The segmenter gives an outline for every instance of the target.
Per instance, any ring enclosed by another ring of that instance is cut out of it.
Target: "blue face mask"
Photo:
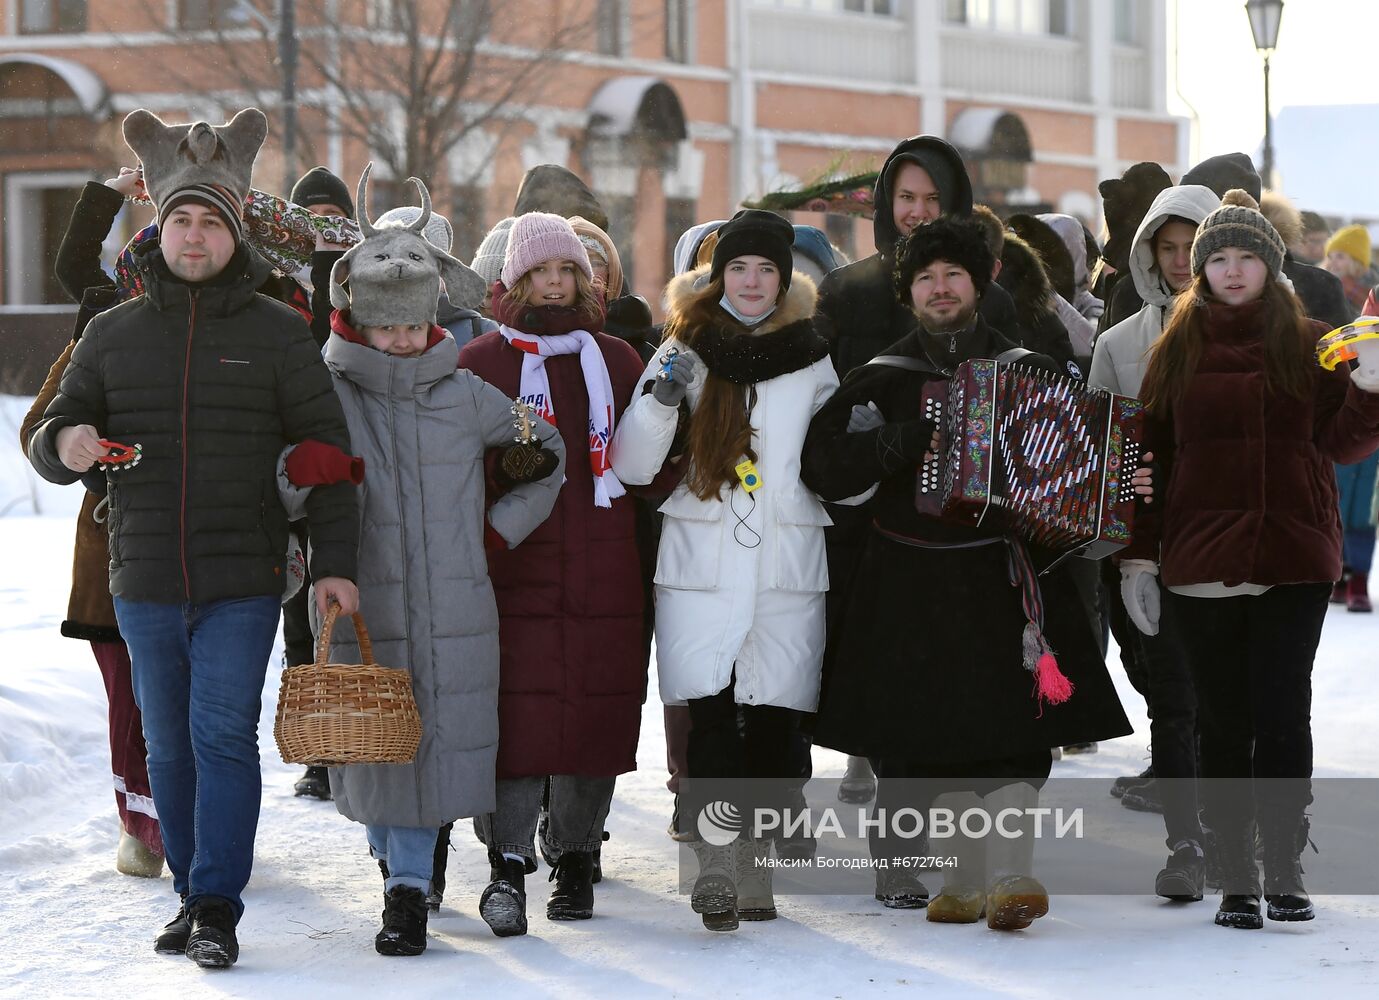
[[[774,303],[764,312],[754,317],[748,317],[744,315],[733,306],[725,292],[719,304],[722,309],[744,326],[750,328],[759,324],[771,315],[778,308]]]

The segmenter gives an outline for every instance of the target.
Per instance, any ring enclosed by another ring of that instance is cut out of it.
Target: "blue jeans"
[[[366,825],[366,834],[372,858],[387,862],[389,875],[385,882],[385,893],[398,886],[407,886],[429,894],[437,839],[437,829],[433,827],[420,828],[377,825]]]
[[[175,890],[191,905],[207,895],[225,899],[242,915],[242,892],[250,877],[261,795],[257,731],[265,673],[277,629],[280,607],[277,597],[226,599],[203,604],[166,604],[114,598],[119,628],[130,650],[135,699],[142,713],[150,782]]]

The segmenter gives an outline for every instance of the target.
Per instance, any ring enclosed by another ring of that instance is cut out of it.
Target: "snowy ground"
[[[1347,998],[1379,984],[1379,900],[1371,896],[1320,897],[1316,921],[1242,933],[1212,927],[1213,900],[1178,908],[1148,895],[1158,860],[1145,864],[1143,896],[1054,897],[1051,914],[1023,933],[999,934],[978,926],[929,925],[921,912],[888,911],[866,897],[782,897],[780,919],[721,936],[705,932],[676,889],[676,853],[664,833],[669,811],[659,705],[644,712],[639,772],[619,780],[594,920],[572,924],[545,921],[545,871],[530,879],[531,934],[521,939],[496,940],[476,914],[488,867],[480,848],[458,827],[445,907],[430,923],[430,949],[419,959],[382,959],[371,950],[382,893],[377,869],[365,854],[362,829],[338,816],[331,804],[293,799],[291,786],[300,769],[280,763],[270,737],[276,679],[270,670],[261,728],[265,784],[255,870],[240,931],[243,958],[231,973],[203,973],[186,960],[153,955],[150,936],[176,909],[169,882],[128,878],[115,873],[116,817],[111,791],[101,681],[87,645],[57,635],[66,604],[76,490],[37,489],[42,516],[32,516],[32,498],[16,451],[0,444],[1,623],[5,654],[0,686],[0,997],[219,996],[608,997],[767,995],[846,998],[887,994],[1065,1000],[1084,997],[1213,996],[1227,991],[1271,998],[1302,990]],[[1314,710],[1318,775],[1379,776],[1372,729],[1378,620],[1332,610],[1316,666]],[[1055,765],[1055,777],[1110,777],[1142,768],[1147,727],[1138,697],[1119,679],[1137,734]],[[1101,821],[1158,829],[1158,816],[1129,813],[1104,794],[1089,804]],[[830,751],[815,750],[816,775],[840,775],[844,759]],[[15,403],[0,399],[0,430],[9,438]]]

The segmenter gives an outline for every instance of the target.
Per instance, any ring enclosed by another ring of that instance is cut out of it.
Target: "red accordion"
[[[994,524],[1036,544],[1068,554],[1100,558],[1130,543],[1134,510],[1134,494],[1131,479],[1141,454],[1142,404],[1136,399],[1114,394],[1038,368],[985,359],[960,363],[950,381],[933,380],[925,384],[921,414],[935,422],[942,440],[937,459],[922,465],[917,475],[916,506],[920,513],[967,526]]]

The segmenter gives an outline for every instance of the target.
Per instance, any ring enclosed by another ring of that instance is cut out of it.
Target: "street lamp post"
[[[1273,187],[1274,153],[1272,135],[1272,119],[1270,105],[1270,88],[1269,84],[1270,58],[1276,46],[1283,7],[1283,0],[1248,0],[1245,6],[1256,48],[1263,57],[1265,126],[1262,171],[1264,187]]]

